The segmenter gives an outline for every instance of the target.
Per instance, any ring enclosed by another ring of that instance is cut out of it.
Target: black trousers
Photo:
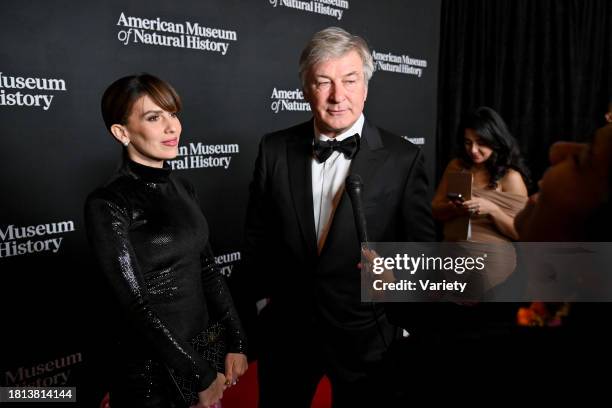
[[[291,407],[296,408],[309,408],[322,375],[327,375],[331,383],[333,408],[378,407],[394,407],[396,391],[391,388],[388,375],[385,371],[385,358],[386,346],[378,327],[372,327],[364,332],[356,331],[349,336],[336,336],[333,330],[304,330],[297,332],[273,317],[263,315],[262,320],[262,337],[258,362],[259,408]],[[386,321],[381,322],[390,341],[394,330]],[[352,351],[363,351],[352,358]]]

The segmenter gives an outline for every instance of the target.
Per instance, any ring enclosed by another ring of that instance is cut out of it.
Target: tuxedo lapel
[[[366,120],[363,127],[360,150],[351,164],[349,175],[360,175],[364,186],[364,193],[367,193],[368,187],[373,176],[378,168],[384,163],[390,153],[384,148],[380,134],[377,128],[371,124]]]
[[[311,120],[299,128],[299,132],[287,143],[287,151],[289,186],[291,193],[297,218],[299,222],[303,239],[308,249],[309,255],[316,257],[317,251],[316,233],[314,223],[313,195],[312,190],[312,161],[313,122]]]

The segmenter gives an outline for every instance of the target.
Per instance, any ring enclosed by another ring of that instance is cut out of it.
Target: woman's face
[[[176,113],[167,112],[157,105],[149,96],[145,95],[137,100],[134,104],[126,125],[124,127],[130,142],[127,148],[130,159],[141,164],[153,167],[162,167],[164,160],[174,159],[178,153],[178,145],[182,127]]]
[[[484,143],[480,136],[476,133],[474,129],[469,128],[465,130],[464,137],[464,145],[468,156],[470,157],[473,164],[482,164],[486,162],[490,157],[493,151],[493,149]]]
[[[609,176],[612,163],[612,124],[597,131],[592,144],[562,142],[552,145],[549,154],[551,165],[539,182],[540,191],[536,196],[531,198],[527,206],[515,219],[515,225],[522,241],[573,241],[585,239],[584,223],[593,212],[605,203],[609,195]]]

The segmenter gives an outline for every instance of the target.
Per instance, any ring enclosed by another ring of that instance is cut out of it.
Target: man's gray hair
[[[341,28],[337,27],[329,27],[314,34],[302,52],[299,63],[299,74],[302,86],[305,90],[308,71],[315,65],[331,58],[339,58],[351,51],[356,51],[362,59],[365,84],[367,85],[374,72],[374,62],[369,48],[365,40],[358,36],[353,35]]]

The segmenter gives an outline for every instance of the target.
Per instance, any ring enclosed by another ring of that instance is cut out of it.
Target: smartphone
[[[452,201],[458,201],[463,202],[464,200],[463,196],[459,193],[454,193],[451,192],[447,193],[447,198]]]

